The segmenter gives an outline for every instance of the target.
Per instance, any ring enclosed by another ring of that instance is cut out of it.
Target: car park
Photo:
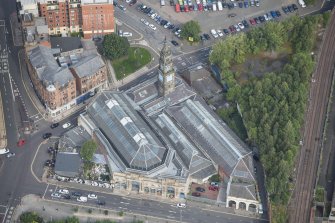
[[[85,202],[83,203],[87,202],[88,198],[87,200],[87,197],[83,196],[81,196],[77,198],[77,201],[80,202]]]
[[[58,193],[63,194],[69,194],[69,190],[67,189],[60,189],[58,192]]]
[[[55,128],[59,126],[59,123],[54,123],[52,124],[51,124],[50,128],[54,129]]]
[[[7,153],[6,157],[8,158],[16,156],[14,155],[16,154],[12,152],[8,152],[10,153]]]
[[[71,126],[71,123],[67,122],[68,123],[64,123],[62,126],[62,128],[66,129],[67,128]],[[123,35],[124,37],[124,32]]]
[[[201,192],[205,192],[205,189],[201,187],[197,187],[196,190],[196,191]]]
[[[42,138],[43,136],[43,139],[47,139],[51,137],[52,135],[52,133],[47,133],[43,134]]]
[[[174,46],[178,46],[179,44],[177,41],[173,40],[171,42]]]
[[[91,199],[97,199],[97,195],[96,195],[92,193],[93,194],[88,194],[88,198]]]
[[[61,194],[57,193],[52,193],[51,196],[53,198],[61,198]]]

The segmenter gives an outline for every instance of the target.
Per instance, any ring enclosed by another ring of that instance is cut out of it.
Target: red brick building
[[[67,37],[69,33],[78,32],[83,32],[85,39],[102,36],[106,34],[114,32],[114,8],[111,0],[39,0],[38,7],[40,16],[45,17],[48,25],[50,35],[60,34]]]
[[[97,37],[100,37],[106,34],[113,33],[114,31],[114,8],[111,0],[82,0],[81,2],[83,23],[82,26],[82,30],[84,34],[85,39]]]

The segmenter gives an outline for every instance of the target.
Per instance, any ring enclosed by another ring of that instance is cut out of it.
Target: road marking
[[[167,216],[167,218],[175,219],[174,218],[176,217],[172,216]]]
[[[122,199],[128,200],[132,200],[131,199],[124,197],[122,197]]]
[[[120,201],[122,202],[119,202],[126,205],[131,204],[129,203]]]
[[[177,213],[177,212],[169,210],[170,213]]]
[[[43,195],[42,198],[44,198],[49,186],[49,184],[47,184],[47,186]]]

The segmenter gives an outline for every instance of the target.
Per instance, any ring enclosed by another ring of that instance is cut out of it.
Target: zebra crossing
[[[9,207],[4,205],[0,205],[0,222],[3,223],[10,223],[13,215],[14,213],[15,208],[12,206]]]

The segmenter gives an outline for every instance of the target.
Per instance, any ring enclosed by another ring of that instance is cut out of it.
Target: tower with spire
[[[175,86],[175,72],[173,67],[172,56],[170,48],[167,44],[166,37],[165,37],[162,50],[161,49],[159,62],[158,79],[158,84],[159,92],[161,96],[165,96],[174,90]]]

